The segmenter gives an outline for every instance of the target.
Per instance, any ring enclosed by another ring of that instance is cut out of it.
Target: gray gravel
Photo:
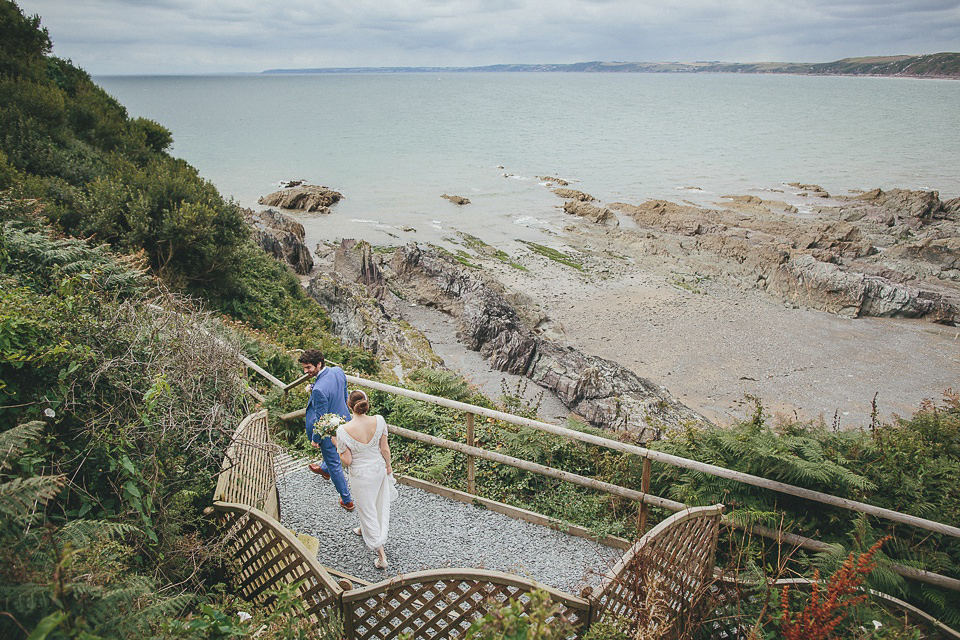
[[[378,582],[401,573],[430,569],[459,567],[487,569],[508,572],[578,596],[583,586],[599,584],[605,571],[615,562],[620,552],[593,542],[404,485],[398,485],[399,497],[392,506],[389,536],[385,549],[391,566],[383,571],[373,566],[375,556],[351,530],[359,524],[356,514],[347,512],[338,505],[339,496],[331,483],[301,466],[277,478],[282,523],[294,531],[316,537],[320,542],[319,560],[321,564],[370,582]]]

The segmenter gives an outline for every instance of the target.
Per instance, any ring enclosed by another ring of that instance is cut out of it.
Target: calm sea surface
[[[249,207],[283,180],[301,179],[335,188],[346,196],[331,215],[305,220],[311,238],[364,237],[376,243],[439,240],[460,229],[496,243],[515,238],[535,239],[565,223],[560,200],[540,183],[536,176],[556,175],[605,202],[642,202],[650,197],[709,204],[724,195],[749,193],[797,202],[789,182],[817,183],[835,194],[872,187],[939,190],[944,198],[960,194],[960,81],[759,75],[460,73],[194,77],[99,77],[95,80],[135,115],[155,119],[174,133],[173,154],[186,159],[226,195]],[[440,198],[442,193],[466,196],[473,203],[460,208]]]

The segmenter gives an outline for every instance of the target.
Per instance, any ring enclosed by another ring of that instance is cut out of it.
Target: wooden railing
[[[486,614],[492,605],[505,603],[510,598],[518,599],[536,588],[547,591],[553,603],[560,606],[559,614],[568,620],[581,636],[591,622],[592,602],[539,584],[534,581],[500,572],[476,569],[441,569],[416,572],[344,593],[343,598],[345,636],[359,640],[371,638],[394,638],[403,633],[409,633],[415,638],[458,638],[463,636],[474,620]]]
[[[272,592],[283,585],[296,584],[298,600],[305,605],[306,615],[316,624],[340,613],[340,599],[343,589],[297,538],[273,517],[262,511],[244,504],[215,501],[213,506],[223,528],[224,539],[231,549],[235,565],[235,587],[239,595],[244,599],[270,610],[275,604]]]
[[[669,518],[644,537],[608,577],[608,585],[594,597],[579,597],[506,573],[476,569],[441,569],[411,573],[354,590],[351,580],[337,581],[294,534],[278,523],[279,513],[274,465],[276,449],[270,440],[266,410],[244,418],[235,432],[224,459],[211,510],[221,523],[225,543],[232,552],[235,588],[240,596],[269,610],[276,605],[274,591],[284,585],[295,585],[298,599],[306,605],[305,613],[315,625],[336,617],[342,620],[346,639],[391,638],[406,632],[417,638],[461,638],[474,620],[510,598],[521,598],[534,589],[545,589],[579,637],[613,600],[611,594],[629,593],[629,586],[641,573],[640,558],[646,558],[647,572],[671,576],[670,603],[695,601],[696,594],[687,587],[699,589],[700,581],[711,574],[721,507],[689,510]],[[621,597],[615,612],[619,615],[631,615],[630,602]],[[672,606],[670,621],[687,611],[685,606]],[[263,511],[249,503],[263,504]]]
[[[352,385],[381,391],[461,411],[466,414],[467,430],[466,443],[457,443],[407,429],[391,427],[393,433],[444,448],[461,452],[467,456],[467,492],[476,493],[476,487],[469,481],[472,476],[476,458],[490,460],[536,473],[560,479],[633,500],[638,504],[638,531],[643,532],[646,528],[649,504],[673,511],[685,509],[686,505],[649,493],[652,461],[747,484],[916,527],[939,534],[960,538],[960,527],[946,524],[736,471],[527,418],[348,375],[347,380]],[[475,416],[481,416],[583,442],[639,457],[643,463],[640,489],[622,487],[483,450],[475,446],[471,425]],[[832,545],[818,540],[757,525],[746,524],[724,517],[723,524],[728,527],[745,530],[752,534],[772,539],[780,543],[817,552],[830,550]],[[960,580],[947,576],[891,562],[887,567],[902,576],[951,590],[960,591]],[[302,419],[305,411],[301,410],[282,415],[283,420]],[[280,388],[286,391],[307,381],[308,375]]]

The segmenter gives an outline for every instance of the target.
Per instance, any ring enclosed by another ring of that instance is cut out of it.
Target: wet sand
[[[510,288],[528,294],[551,319],[545,330],[590,354],[610,359],[663,386],[689,406],[722,425],[746,417],[756,409],[748,395],[757,397],[770,415],[824,420],[828,424],[851,429],[869,425],[874,395],[881,419],[911,415],[925,398],[940,398],[944,390],[960,385],[960,329],[919,320],[872,318],[853,319],[784,304],[761,291],[744,289],[711,279],[680,284],[685,275],[674,265],[610,257],[600,248],[583,256],[586,268],[584,273],[530,252],[512,254],[530,270],[525,273],[495,260],[484,261],[484,270]],[[557,248],[570,250],[558,241]]]

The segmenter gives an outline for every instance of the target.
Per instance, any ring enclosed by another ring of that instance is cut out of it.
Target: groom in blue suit
[[[326,367],[323,353],[315,348],[303,351],[299,359],[304,372],[315,376],[306,410],[306,435],[312,446],[321,450],[322,460],[320,464],[310,464],[308,469],[332,481],[340,495],[340,505],[348,511],[352,511],[354,506],[342,468],[339,454],[330,437],[323,437],[319,434],[314,435],[314,425],[323,415],[331,413],[339,415],[349,421],[350,415],[347,406],[347,383],[345,374],[340,367]]]

